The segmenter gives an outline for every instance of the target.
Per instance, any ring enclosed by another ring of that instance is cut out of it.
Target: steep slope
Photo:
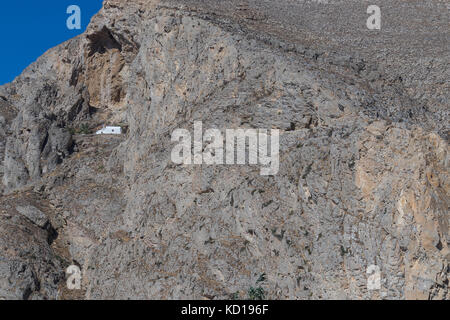
[[[345,0],[324,4],[292,1],[239,1],[118,0],[104,2],[104,8],[95,16],[85,34],[50,50],[12,83],[0,88],[1,106],[0,154],[2,158],[3,199],[0,203],[0,236],[6,239],[0,247],[1,274],[0,298],[145,298],[158,299],[247,297],[247,292],[264,273],[266,279],[260,284],[270,299],[352,298],[357,299],[399,298],[440,299],[449,298],[448,129],[448,30],[442,20],[441,1],[429,1],[429,8],[417,2],[383,1],[387,30],[371,36],[365,26],[367,5]],[[258,166],[175,165],[171,160],[171,133],[180,127],[192,131],[194,121],[200,120],[206,128],[275,128],[280,130],[280,170],[275,176],[261,176]],[[65,289],[61,274],[70,263],[81,266],[83,273],[82,291],[73,293]],[[106,123],[128,127],[125,137],[104,137],[82,134]],[[374,264],[381,269],[382,290],[367,290],[367,268]],[[25,208],[40,206],[40,212],[49,219],[44,225],[31,221]],[[23,250],[22,233],[10,231],[14,228],[28,228],[39,235],[27,240],[32,250]],[[431,23],[427,30],[419,20],[421,16]]]

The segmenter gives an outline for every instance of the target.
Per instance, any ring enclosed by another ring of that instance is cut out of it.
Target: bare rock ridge
[[[375,32],[366,29],[367,1],[331,1],[326,5],[315,1],[107,0],[84,34],[48,51],[11,83],[0,89],[0,299],[213,299],[246,298],[257,280],[267,299],[449,299],[450,258],[448,145],[449,101],[449,33],[446,6],[442,1],[378,1],[383,11],[383,29]],[[256,166],[181,166],[171,162],[171,133],[180,127],[190,130],[197,119],[207,128],[276,128],[280,130],[280,170],[276,176],[261,176]],[[82,269],[82,290],[67,291],[64,270],[73,263]],[[100,136],[89,134],[106,123],[127,127],[125,136]],[[381,290],[368,290],[366,269],[373,264],[381,271]]]

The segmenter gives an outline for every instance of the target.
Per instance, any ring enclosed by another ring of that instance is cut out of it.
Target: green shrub
[[[79,129],[80,130],[78,130],[80,134],[90,134],[91,132],[88,125],[86,124],[82,124]]]
[[[263,288],[259,286],[257,287],[250,287],[248,291],[248,296],[249,300],[264,300],[265,298],[265,292]],[[264,282],[267,278],[265,273],[264,273],[260,275],[255,284],[256,286],[260,283]]]
[[[261,287],[253,288],[255,287],[250,287],[249,291],[248,289],[248,294],[249,300],[264,300],[265,298],[265,292],[263,288]]]

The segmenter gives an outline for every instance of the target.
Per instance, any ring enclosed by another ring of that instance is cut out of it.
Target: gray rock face
[[[27,218],[36,225],[41,228],[43,228],[47,225],[49,221],[46,215],[40,211],[40,210],[32,206],[28,206],[22,207],[24,206],[18,206],[20,207],[16,207],[16,210],[25,217]]]
[[[58,255],[52,245],[55,236],[55,231],[44,213],[34,206],[34,201],[40,201],[42,206],[46,200],[38,199],[31,200],[35,197],[29,193],[25,192],[20,195],[5,196],[0,201],[0,299],[58,299],[58,286],[64,279],[64,262]],[[15,203],[21,203],[23,206],[14,207]],[[26,203],[32,201],[33,205],[26,205]]]
[[[0,238],[11,239],[0,254],[0,279],[0,298],[162,299],[208,299],[247,298],[258,279],[267,299],[448,299],[450,245],[448,203],[448,41],[439,1],[417,2],[383,1],[383,30],[371,34],[365,25],[367,2],[333,1],[326,5],[308,1],[129,1],[109,0],[91,22],[85,34],[50,50],[11,84],[0,88],[0,112],[0,150],[4,200],[0,204],[6,218],[0,221]],[[171,160],[171,132],[180,128],[192,131],[194,121],[202,120],[204,129],[259,128],[280,130],[280,170],[275,176],[261,176],[258,165],[175,165]],[[82,291],[68,292],[61,275],[68,263],[82,266]],[[102,124],[119,124],[128,129],[125,136],[96,136],[85,134]],[[381,272],[381,289],[369,290],[367,269],[372,265]],[[11,231],[25,225],[39,235],[27,244],[12,239],[28,235]],[[44,212],[22,198],[28,191],[49,207]],[[24,251],[27,245],[34,259],[19,259],[12,252]]]
[[[3,181],[4,172],[5,172],[3,159],[5,158],[6,140],[7,136],[10,134],[9,127],[11,122],[16,115],[16,110],[10,105],[5,97],[0,96],[0,159],[3,161],[0,161],[0,180]],[[0,185],[0,194],[3,194],[3,190],[4,188],[2,182]]]

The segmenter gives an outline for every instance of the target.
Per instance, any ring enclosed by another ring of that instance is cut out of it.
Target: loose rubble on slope
[[[365,27],[367,1],[330,1],[328,6],[315,1],[107,0],[84,34],[48,51],[11,83],[0,89],[0,299],[247,299],[257,281],[268,299],[449,299],[450,256],[448,159],[449,87],[449,31],[442,1],[379,1],[385,13],[382,31],[373,33]],[[260,176],[258,166],[234,165],[175,165],[171,160],[171,133],[177,128],[192,129],[194,121],[201,121],[206,128],[275,128],[280,130],[280,170],[276,176]],[[70,265],[80,266],[82,273],[82,290],[67,290],[64,270]],[[373,264],[381,271],[381,290],[367,289],[367,268]],[[128,129],[121,135],[94,135],[94,131],[107,123]]]

